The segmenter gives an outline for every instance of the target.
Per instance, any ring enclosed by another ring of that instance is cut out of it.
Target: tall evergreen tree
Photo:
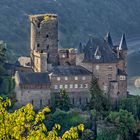
[[[90,91],[91,97],[91,99],[89,105],[89,109],[94,109],[99,112],[106,111],[110,110],[109,109],[109,103],[107,99],[103,93],[103,92],[100,88],[98,84],[98,83],[97,79],[93,77],[91,83]]]
[[[2,77],[5,71],[4,67],[3,66],[4,63],[6,59],[6,44],[2,41],[0,41],[0,85],[2,83],[3,79]]]
[[[3,42],[5,41],[0,41],[0,63],[3,63],[5,61],[6,57],[6,43]]]
[[[69,97],[64,89],[62,89],[61,88],[60,93],[59,92],[57,97],[56,95],[55,107],[56,107],[62,110],[67,111],[70,109],[71,105]]]

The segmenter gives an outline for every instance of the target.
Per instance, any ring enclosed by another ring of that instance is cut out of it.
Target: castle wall
[[[121,98],[122,97],[127,97],[127,77],[124,75],[120,75],[119,77],[118,75],[118,80],[119,92],[118,96]]]
[[[69,98],[70,96],[71,103],[77,106],[78,105],[86,105],[88,101],[89,103],[90,98],[90,94],[89,92],[91,80],[92,76],[81,76],[83,75],[78,76],[74,76],[70,75],[71,76],[52,76],[51,79],[52,84],[51,85],[51,89],[52,93],[56,93],[60,91],[60,89],[64,88],[68,94]]]
[[[111,100],[110,101],[114,102],[117,98],[118,100],[119,86],[117,81],[113,81],[109,83],[109,91],[108,96]]]
[[[34,59],[34,63],[33,68],[35,72],[46,72],[48,70],[47,59],[47,53],[41,53],[34,51],[33,55]]]
[[[19,104],[21,105],[25,105],[29,103],[32,103],[33,104],[35,108],[40,108],[38,107],[50,105],[51,99],[51,94],[50,89],[46,88],[48,89],[40,89],[36,88],[32,89],[25,89],[27,88],[23,89],[19,87],[21,86],[17,86],[15,90],[16,94],[16,98]]]
[[[119,60],[117,64],[118,69],[125,70],[126,70],[126,62],[123,60]]]
[[[89,63],[82,63],[81,65],[90,71],[93,72],[94,75],[98,80],[99,85],[102,90],[107,93],[109,89],[108,90],[110,82],[111,81],[116,81],[117,79],[117,70],[116,63],[99,63],[97,64],[93,63],[95,64]]]
[[[62,65],[76,65],[76,52],[74,48],[70,48],[72,49],[63,49],[59,50],[59,64]]]
[[[84,53],[80,53],[82,54],[76,54],[76,65],[81,65],[82,67],[82,62],[84,59]]]

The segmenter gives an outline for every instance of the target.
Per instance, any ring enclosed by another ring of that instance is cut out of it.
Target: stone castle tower
[[[31,30],[31,34],[30,43],[31,41],[30,47],[31,51],[30,52],[32,67],[35,72],[44,72],[49,70],[52,69],[53,66],[57,66],[58,64],[58,22],[57,15],[53,14],[42,14],[40,15],[32,15],[30,16]]]

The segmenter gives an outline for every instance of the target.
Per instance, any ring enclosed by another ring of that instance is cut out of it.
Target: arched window
[[[79,98],[79,103],[81,106],[81,98]]]
[[[49,49],[49,45],[47,45],[46,49],[47,47],[47,51]]]
[[[50,98],[48,101],[48,105],[50,105],[51,101],[50,103]]]
[[[72,103],[74,106],[74,98],[72,98]]]
[[[32,99],[31,104],[34,105],[34,101]]]
[[[40,106],[42,106],[42,99],[40,99]]]
[[[46,34],[46,38],[50,37],[48,36],[50,35]]]
[[[40,47],[40,44],[38,42],[37,47]]]

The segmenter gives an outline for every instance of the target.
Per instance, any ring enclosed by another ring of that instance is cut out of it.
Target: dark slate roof
[[[91,75],[92,73],[83,67],[81,66],[59,66],[55,67],[52,71],[52,73],[55,77],[55,75],[61,76],[65,76],[78,75]]]
[[[125,75],[126,77],[127,73],[126,72],[120,69],[118,69],[118,73],[116,74],[121,75]]]
[[[94,37],[95,38],[90,39],[84,49],[85,56],[83,62],[87,62],[98,63],[110,63],[117,62],[117,56],[108,43],[103,39],[99,39]],[[95,55],[94,55],[97,49],[97,46],[99,46],[98,52],[99,51],[101,55],[101,58],[100,59],[96,59]]]
[[[18,79],[19,77],[20,84],[30,84],[28,85],[32,84],[30,85],[34,84],[32,85],[41,84],[49,84],[50,82],[49,74],[47,72],[41,73],[37,73],[33,72],[31,73],[19,72],[18,75]]]
[[[119,49],[120,50],[128,50],[126,41],[125,34],[123,34],[120,42]]]

